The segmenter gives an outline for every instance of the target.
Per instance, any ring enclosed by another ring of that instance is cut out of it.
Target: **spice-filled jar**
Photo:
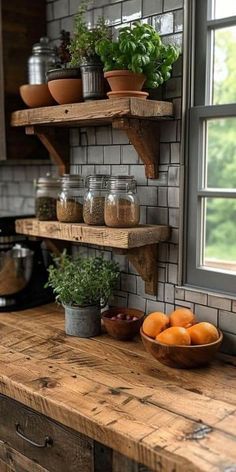
[[[36,182],[36,191],[35,210],[36,218],[42,221],[57,220],[56,209],[57,202],[57,198],[60,187],[60,183],[58,179],[51,177],[40,177]]]
[[[105,220],[105,224],[110,227],[133,227],[139,225],[140,215],[140,211],[139,200],[136,191],[136,181],[133,176],[111,176],[107,182],[107,193],[105,201],[105,209],[104,214]]]
[[[83,218],[85,223],[89,225],[104,225],[105,221],[104,220],[105,194],[106,194],[106,184],[108,179],[108,175],[91,175],[86,178],[86,186],[88,189],[84,197],[83,214]]]
[[[58,196],[57,203],[57,219],[62,222],[72,222],[79,223],[83,221],[83,207],[84,185],[84,181],[82,177],[78,175],[65,174],[60,178],[61,184],[61,190]]]

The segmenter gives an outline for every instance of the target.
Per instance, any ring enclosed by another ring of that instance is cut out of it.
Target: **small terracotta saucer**
[[[107,96],[112,99],[114,98],[118,98],[135,97],[145,99],[149,96],[149,93],[140,91],[133,91],[127,90],[124,90],[120,91],[115,91],[107,92]]]

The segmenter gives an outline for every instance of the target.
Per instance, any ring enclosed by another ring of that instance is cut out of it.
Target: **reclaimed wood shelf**
[[[35,218],[28,218],[16,220],[16,229],[17,233],[44,238],[62,240],[77,243],[95,244],[96,245],[114,248],[119,251],[127,255],[128,258],[145,282],[146,289],[147,293],[156,294],[157,288],[157,243],[168,240],[170,233],[170,227],[162,225],[143,225],[133,228],[111,228],[104,226],[89,226],[85,224],[71,223],[63,223],[56,221],[40,221]]]
[[[16,111],[12,114],[11,121],[11,125],[15,127],[24,126],[28,135],[37,135],[49,152],[52,158],[59,168],[60,174],[68,172],[69,166],[69,140],[67,127],[84,126],[96,126],[110,124],[115,128],[124,130],[145,165],[146,175],[149,178],[157,178],[158,174],[158,165],[160,144],[159,141],[159,121],[165,119],[173,118],[173,104],[169,102],[150,100],[145,100],[138,98],[124,98],[120,99],[111,99],[72,104],[46,107]]]
[[[105,334],[91,339],[82,339],[65,335],[63,309],[52,304],[20,312],[0,313],[0,394],[18,402],[32,411],[25,426],[25,434],[40,443],[48,431],[43,420],[47,418],[74,431],[87,437],[104,444],[104,456],[108,447],[122,454],[123,464],[95,469],[104,472],[120,470],[128,472],[147,469],[156,472],[235,472],[236,462],[236,393],[235,358],[221,355],[208,367],[191,371],[172,369],[159,363],[146,352],[138,338],[129,342],[116,341]],[[37,464],[30,468],[22,467],[30,471],[48,469],[64,472],[63,464],[68,460],[68,470],[92,470],[88,467],[78,467],[79,458],[71,452],[65,458],[62,454],[62,466],[47,468],[58,450],[58,445],[43,449],[41,455],[38,449],[18,441],[18,454],[9,453],[16,443],[14,412],[9,408],[0,424],[0,445],[9,449],[8,459],[12,469],[20,469],[21,454],[30,455]],[[6,417],[13,426],[8,445],[4,440],[6,436]],[[36,423],[34,411],[39,414]],[[133,461],[144,465],[139,467]],[[72,447],[67,444],[70,452]]]

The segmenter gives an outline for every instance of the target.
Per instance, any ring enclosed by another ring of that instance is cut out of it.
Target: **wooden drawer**
[[[19,403],[4,396],[0,395],[0,441],[7,444],[9,448],[12,448],[41,466],[51,472],[91,472],[93,469],[93,441],[83,435],[81,435],[57,423],[42,415],[35,412]],[[21,434],[30,440],[42,447],[38,447],[27,440],[22,438],[19,434]],[[47,436],[49,439],[48,444],[45,444]],[[4,457],[0,457],[4,462]]]

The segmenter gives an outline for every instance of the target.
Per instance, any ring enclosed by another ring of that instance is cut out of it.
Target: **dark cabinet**
[[[45,0],[12,0],[0,0],[0,160],[9,159],[19,160],[22,159],[41,159],[47,156],[45,149],[36,137],[25,135],[24,129],[10,127],[10,119],[12,111],[26,108],[19,95],[19,89],[20,85],[27,83],[27,61],[32,49],[32,45],[39,40],[40,36],[46,35],[46,7]]]

